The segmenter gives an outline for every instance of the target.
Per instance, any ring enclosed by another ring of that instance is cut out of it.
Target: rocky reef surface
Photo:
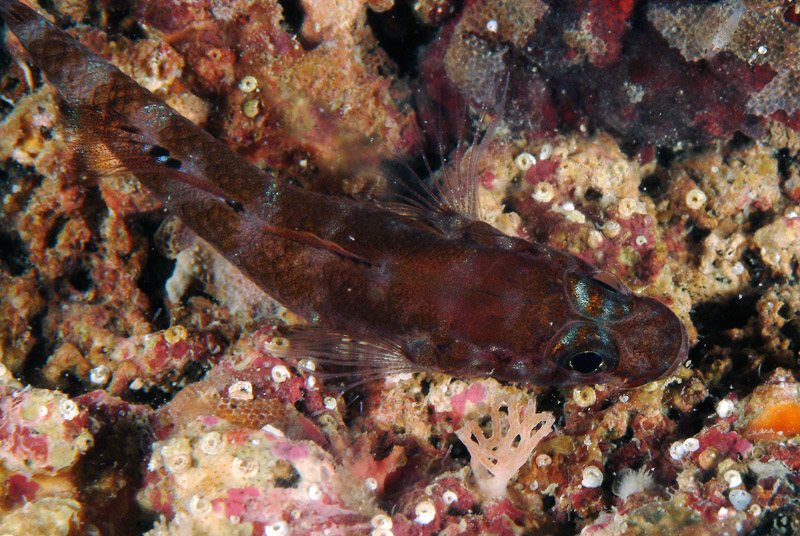
[[[668,378],[626,391],[601,385],[562,389],[427,374],[399,375],[342,390],[309,362],[296,369],[274,355],[280,327],[303,322],[263,293],[162,208],[131,175],[93,176],[70,139],[54,90],[29,64],[14,37],[6,37],[0,60],[0,535],[143,534],[332,535],[585,534],[794,534],[800,531],[800,185],[800,105],[797,93],[800,15],[794,2],[763,0],[706,2],[580,0],[566,4],[536,0],[293,0],[58,0],[46,3],[48,16],[174,107],[260,166],[312,190],[368,197],[377,187],[376,163],[390,157],[418,163],[426,138],[434,148],[490,122],[497,127],[471,171],[479,182],[483,217],[504,231],[567,250],[615,274],[629,287],[667,302],[687,325],[692,343],[689,360]]]

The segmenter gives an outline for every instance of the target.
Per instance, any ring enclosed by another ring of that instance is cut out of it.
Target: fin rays
[[[299,326],[288,329],[281,337],[274,338],[267,348],[270,353],[295,364],[302,370],[309,371],[314,370],[313,375],[321,379],[341,380],[356,379],[346,383],[344,390],[393,374],[422,371],[410,362],[399,343],[388,340],[357,340],[341,333],[314,326]],[[310,368],[302,363],[306,361],[313,362],[315,366]],[[322,366],[326,370],[316,371],[316,365]]]

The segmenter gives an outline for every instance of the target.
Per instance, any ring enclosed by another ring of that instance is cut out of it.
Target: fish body
[[[17,0],[0,0],[0,12],[10,28],[74,113],[88,158],[109,153],[158,197],[162,203],[270,295],[312,323],[371,348],[361,359],[372,369],[437,371],[464,377],[487,376],[517,382],[546,385],[611,383],[638,385],[670,373],[687,355],[686,329],[668,307],[654,299],[634,294],[574,255],[503,234],[487,224],[447,210],[399,209],[366,201],[324,195],[295,187],[256,167],[172,109],[135,82]]]

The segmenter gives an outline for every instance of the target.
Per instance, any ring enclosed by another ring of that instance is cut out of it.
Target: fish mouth
[[[680,327],[680,332],[681,342],[677,352],[670,362],[668,366],[656,377],[648,379],[644,378],[627,378],[619,383],[627,388],[634,388],[655,381],[661,380],[673,374],[680,365],[685,362],[688,356],[689,345],[688,332],[685,324],[676,317],[675,319],[678,323]]]
[[[663,378],[673,373],[679,365],[685,362],[688,356],[689,344],[688,335],[688,331],[685,324],[678,319],[681,330],[681,344],[676,356],[673,360],[673,362],[664,372],[659,378]]]

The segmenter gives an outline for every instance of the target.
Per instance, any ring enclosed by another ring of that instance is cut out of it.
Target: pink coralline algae
[[[44,390],[31,389],[13,390],[5,387],[0,403],[0,455],[4,467],[8,470],[30,475],[52,475],[72,467],[91,446],[94,441],[88,429],[89,421],[88,415],[66,396]],[[14,485],[18,487],[26,483],[18,479]]]

